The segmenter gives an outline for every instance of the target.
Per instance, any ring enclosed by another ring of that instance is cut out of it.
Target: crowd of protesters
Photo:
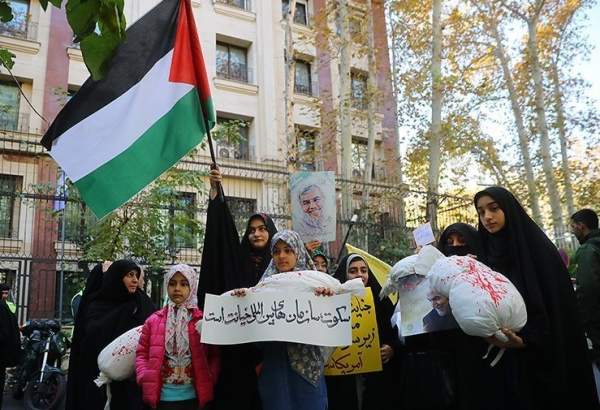
[[[395,308],[388,297],[375,303],[383,371],[360,375],[324,376],[324,366],[332,349],[300,343],[270,342],[219,347],[201,343],[197,324],[201,319],[205,294],[228,290],[235,296],[244,297],[248,288],[277,273],[313,269],[332,275],[341,282],[358,278],[377,295],[381,287],[363,256],[350,253],[339,261],[330,260],[318,242],[303,244],[297,232],[277,229],[271,218],[262,212],[250,216],[240,243],[220,185],[221,174],[213,169],[201,272],[187,265],[170,266],[163,279],[168,301],[159,311],[139,286],[143,270],[132,261],[121,260],[94,267],[79,300],[71,348],[66,406],[67,410],[104,409],[108,393],[93,383],[98,374],[97,356],[109,343],[128,330],[144,325],[136,354],[136,378],[112,383],[110,409],[147,409],[352,410],[433,409],[482,410],[575,408],[597,410],[600,380],[600,236],[597,213],[586,208],[571,216],[571,228],[581,245],[569,264],[578,283],[575,292],[567,268],[558,250],[509,191],[496,186],[475,194],[473,211],[479,215],[478,228],[457,221],[444,230],[438,240],[438,249],[446,256],[471,256],[506,276],[523,296],[528,314],[527,324],[518,332],[502,329],[507,341],[469,336],[457,328],[400,338],[389,322]],[[9,287],[4,286],[0,310],[0,389],[4,387],[5,368],[17,365],[20,347],[16,317],[6,301]],[[503,360],[493,368],[481,359],[490,344],[506,350]],[[434,320],[445,320],[444,301],[432,299]],[[314,294],[325,297],[333,295],[331,288],[317,288]],[[221,272],[219,277],[204,272]]]

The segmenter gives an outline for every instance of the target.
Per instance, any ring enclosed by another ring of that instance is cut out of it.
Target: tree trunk
[[[437,218],[438,198],[438,190],[440,170],[441,154],[441,120],[442,98],[441,57],[442,36],[441,27],[441,0],[433,0],[432,9],[432,60],[431,67],[432,89],[432,117],[430,133],[429,160],[430,160],[428,176],[427,211],[426,216],[430,223],[434,231],[438,230]]]
[[[340,0],[338,4],[339,10],[337,23],[340,31],[341,43],[339,69],[340,92],[339,105],[341,149],[341,174],[343,179],[347,181],[343,190],[342,211],[344,216],[350,217],[352,213],[351,202],[352,188],[349,181],[352,180],[352,140],[351,117],[351,41],[349,28],[348,7],[348,0]]]
[[[562,100],[562,93],[560,85],[560,79],[556,61],[553,60],[550,67],[554,93],[554,100],[557,119],[556,123],[559,137],[561,152],[561,160],[564,182],[564,193],[566,198],[567,208],[569,215],[573,215],[576,212],[574,203],[570,169],[569,170],[568,155],[568,151],[567,138],[565,126],[565,121],[564,108]]]
[[[368,214],[369,210],[369,201],[370,197],[369,186],[372,181],[372,173],[374,161],[375,140],[376,136],[375,131],[375,118],[377,111],[377,83],[375,78],[377,71],[375,52],[375,46],[373,26],[373,13],[372,0],[367,0],[367,29],[368,45],[367,43],[368,52],[367,54],[369,71],[367,81],[367,96],[368,100],[367,117],[367,129],[368,133],[367,154],[365,164],[363,200],[363,214]],[[365,233],[365,242],[366,248],[368,251],[368,226]]]
[[[397,35],[392,31],[391,37],[392,39],[392,64],[391,71],[393,90],[393,100],[398,102],[399,88],[399,81],[397,70],[400,59],[398,49],[396,46],[398,40]],[[404,197],[403,168],[401,153],[399,147],[397,151],[399,168],[398,173],[398,181],[400,188],[399,196],[397,199],[398,203],[399,221],[400,226],[406,226],[406,218]],[[394,109],[396,121],[395,128],[397,135],[399,135],[399,124],[398,120],[399,116],[397,104],[394,104]]]
[[[540,66],[537,44],[537,23],[538,19],[536,15],[527,20],[528,32],[528,47],[532,76],[534,82],[535,96],[536,125],[540,136],[540,152],[546,181],[547,189],[550,201],[553,226],[556,240],[560,240],[564,234],[561,204],[557,188],[552,161],[550,149],[550,144],[546,120],[544,96],[542,74]]]
[[[290,0],[288,12],[284,20],[285,38],[285,74],[286,78],[285,89],[285,107],[287,152],[286,160],[288,168],[288,171],[292,172],[296,170],[297,166],[297,144],[295,132],[294,115],[294,101],[295,73],[294,44],[292,27],[294,19],[296,4],[296,0]]]
[[[513,78],[509,66],[508,58],[503,46],[503,40],[498,30],[496,17],[492,16],[489,21],[490,29],[492,35],[496,43],[496,48],[495,52],[496,56],[500,62],[503,74],[504,80],[509,96],[516,126],[522,160],[524,166],[529,199],[529,205],[531,209],[533,218],[540,226],[543,226],[543,222],[540,209],[538,192],[535,183],[535,177],[529,149],[529,144],[525,129],[522,111],[519,104]]]

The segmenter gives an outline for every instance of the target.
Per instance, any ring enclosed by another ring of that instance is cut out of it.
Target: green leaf
[[[9,68],[7,69],[12,69],[14,65],[14,59],[16,56],[8,50],[3,48],[0,48],[0,64],[3,66]]]
[[[12,10],[9,4],[5,2],[0,2],[0,21],[4,22],[8,22],[12,20],[13,19],[13,15]]]
[[[68,21],[76,37],[84,38],[88,35],[94,32],[99,18],[100,0],[68,0],[66,7],[66,12]]]
[[[90,72],[93,79],[97,81],[103,78],[108,69],[111,60],[116,50],[121,43],[121,39],[117,34],[109,33],[99,35],[95,33],[90,34],[81,41],[81,49],[85,64]]]
[[[62,0],[40,0],[40,3],[44,11],[48,10],[47,9],[48,3],[52,4],[53,5],[58,8],[62,8],[61,7]]]
[[[102,33],[108,31],[119,34],[122,38],[124,36],[126,27],[126,20],[123,11],[124,4],[123,0],[101,0],[101,5],[99,11],[99,26]]]

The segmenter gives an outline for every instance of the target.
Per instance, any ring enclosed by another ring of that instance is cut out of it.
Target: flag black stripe
[[[106,76],[100,81],[87,80],[61,111],[43,137],[41,143],[46,149],[51,150],[52,142],[70,128],[110,103],[138,83],[153,66],[159,60],[173,48],[174,44],[180,0],[163,0],[128,29],[126,40],[118,49],[112,61]]]

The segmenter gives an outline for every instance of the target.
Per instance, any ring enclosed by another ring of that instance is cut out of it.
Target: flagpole
[[[349,226],[344,239],[341,245],[337,258],[336,263],[340,264],[339,263],[342,254],[350,233],[354,225],[357,221],[358,219],[358,215],[354,214],[351,219],[349,225]]]
[[[202,115],[205,128],[206,129],[209,148],[212,163],[211,165],[211,169],[218,169],[214,147],[210,129],[206,116],[203,109],[203,115]],[[218,189],[218,196],[220,201],[224,203],[224,193],[223,188],[221,183],[217,183]]]

